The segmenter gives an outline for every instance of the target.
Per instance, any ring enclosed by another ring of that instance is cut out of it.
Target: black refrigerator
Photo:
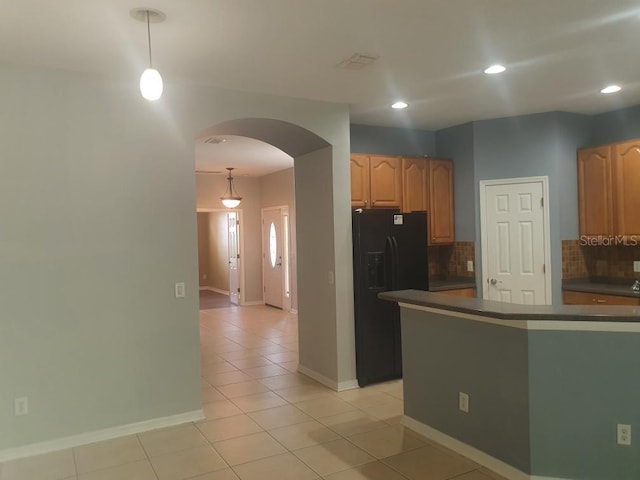
[[[400,312],[396,303],[378,299],[378,293],[385,291],[411,289],[428,290],[427,216],[427,212],[400,213],[396,210],[355,210],[352,215],[354,272],[354,299],[356,354],[356,372],[359,385],[363,386],[402,377],[402,366]]]

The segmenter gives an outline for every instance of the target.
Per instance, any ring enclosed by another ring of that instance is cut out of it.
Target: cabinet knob
[[[375,203],[377,202],[373,201],[372,202],[372,206],[375,206]]]

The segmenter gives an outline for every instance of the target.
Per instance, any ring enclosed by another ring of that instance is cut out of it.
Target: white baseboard
[[[338,387],[338,391],[342,391],[360,388],[357,379],[353,379],[355,380],[351,380],[340,382],[339,381]]]
[[[408,428],[464,456],[510,480],[554,480],[547,477],[533,477],[510,465],[475,448],[443,433],[431,427],[405,415],[402,420],[402,424]]]
[[[309,377],[330,388],[338,392],[339,383],[315,371],[304,366],[299,364],[297,371]]]
[[[341,391],[354,389],[359,387],[357,380],[352,380],[340,382],[337,382],[321,374],[302,365],[298,365],[297,371],[311,378],[336,391]]]
[[[242,303],[242,306],[251,306],[264,305],[264,301],[246,301]]]
[[[0,462],[61,450],[138,433],[182,424],[192,422],[199,421],[205,418],[202,410],[193,411],[134,423],[71,436],[0,451]]]
[[[227,291],[213,287],[206,286],[202,286],[198,289],[201,290],[211,291],[225,295],[229,295],[229,291]]]

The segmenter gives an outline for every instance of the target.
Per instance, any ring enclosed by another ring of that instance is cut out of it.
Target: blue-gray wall
[[[640,137],[640,105],[592,116],[592,128],[590,145],[592,146],[634,139]]]
[[[454,165],[454,198],[455,220],[455,235],[457,241],[476,241],[476,230],[475,226],[477,197],[477,183],[475,179],[474,154],[474,133],[473,122],[461,125],[441,130],[436,133],[437,156],[443,158],[452,158]]]
[[[434,313],[402,308],[401,313],[404,390],[404,411],[405,415],[476,448],[525,472],[530,470],[528,361],[527,330],[508,328]],[[469,394],[469,413],[460,412],[458,404],[459,391]]]
[[[621,446],[616,444],[616,424],[640,425],[640,410],[638,406],[640,395],[637,366],[640,362],[640,333],[529,331],[529,406],[532,473],[545,477],[590,480],[636,480],[640,478],[640,443],[632,435],[632,446]]]
[[[551,204],[558,212],[560,240],[574,240],[578,238],[579,232],[578,198],[577,185],[577,149],[585,146],[591,142],[590,135],[592,121],[590,116],[561,112],[556,113],[557,127],[556,143],[558,163],[556,169],[557,202]]]
[[[539,478],[586,480],[640,480],[640,443],[633,438],[630,446],[617,445],[616,424],[628,424],[635,428],[640,422],[638,403],[640,396],[637,367],[640,362],[640,333],[592,331],[536,331],[486,323],[439,313],[401,308],[405,415]],[[461,391],[470,394],[469,414],[458,410],[458,395]]]
[[[538,176],[547,176],[549,180],[549,194],[552,295],[554,303],[561,303],[561,284],[562,274],[561,239],[576,239],[578,234],[577,177],[576,149],[589,142],[590,121],[588,116],[558,112],[546,113],[474,122],[474,161],[476,182],[483,180]],[[480,232],[478,228],[477,240],[479,244]],[[479,217],[479,205],[476,212]]]
[[[436,144],[435,133],[431,131],[410,129],[382,127],[350,124],[351,146],[351,151],[357,153],[365,153],[387,155],[399,155],[420,157],[425,156],[434,156],[436,152]]]

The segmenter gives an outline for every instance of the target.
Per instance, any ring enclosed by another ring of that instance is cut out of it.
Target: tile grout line
[[[156,480],[159,480],[159,476],[156,470],[151,461],[151,458],[145,448],[140,438],[140,434],[135,434],[138,444],[142,450],[149,465],[153,473],[156,478]]]
[[[73,462],[74,470],[75,474],[75,478],[78,479],[80,474],[78,471],[77,465],[77,461],[76,456],[75,447],[72,447],[71,450]],[[2,476],[0,474],[0,480],[1,480]]]

